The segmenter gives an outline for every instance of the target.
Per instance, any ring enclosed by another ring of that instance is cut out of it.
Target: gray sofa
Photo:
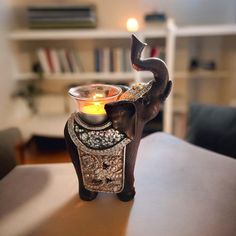
[[[236,108],[210,105],[196,104],[196,103],[190,105],[188,120],[187,140],[191,143],[196,145],[231,157],[236,158]]]

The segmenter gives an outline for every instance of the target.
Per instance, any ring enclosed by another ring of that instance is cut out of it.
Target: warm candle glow
[[[83,106],[84,107],[80,110],[84,113],[92,115],[101,115],[106,114],[106,112],[104,108],[105,103],[99,102],[95,102],[91,103],[91,101],[87,106],[87,104]]]
[[[101,101],[95,101],[98,99],[104,98],[105,94],[99,93],[94,93],[96,94],[92,95],[92,100],[93,98],[94,102],[90,101],[85,102],[85,103],[81,109],[82,112],[87,114],[94,115],[102,115],[106,114],[106,112],[104,108],[105,104],[105,101],[99,100]]]
[[[97,94],[93,95],[93,99],[102,98],[105,96],[102,94],[95,93]]]
[[[105,122],[108,118],[106,112],[104,108],[105,104],[116,101],[118,97],[122,92],[122,89],[116,86],[103,84],[90,84],[92,85],[87,85],[74,87],[69,90],[69,93],[76,103],[77,109],[78,115],[79,113],[80,118],[88,124],[93,125],[99,125]]]
[[[128,31],[133,32],[138,31],[139,27],[138,21],[134,18],[129,18],[127,21],[126,26]]]

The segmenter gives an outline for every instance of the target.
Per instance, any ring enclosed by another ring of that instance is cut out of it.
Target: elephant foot
[[[88,190],[84,189],[82,190],[80,190],[79,193],[81,199],[85,201],[91,201],[93,200],[97,197],[98,193],[96,192],[92,192]]]
[[[133,200],[134,197],[136,192],[135,193],[135,189],[132,190],[128,192],[122,192],[117,194],[117,196],[119,199],[120,200],[124,202],[129,202],[127,201]]]

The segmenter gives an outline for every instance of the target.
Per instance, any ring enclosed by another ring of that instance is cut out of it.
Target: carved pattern
[[[93,155],[89,152],[84,152],[78,148],[78,152],[80,160],[83,179],[84,185],[86,189],[91,191],[98,192],[104,192],[117,193],[122,191],[124,186],[124,182],[125,152],[125,147],[119,152],[115,154],[111,155]]]

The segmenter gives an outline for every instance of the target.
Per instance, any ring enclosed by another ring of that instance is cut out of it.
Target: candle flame
[[[103,94],[101,94],[97,93],[99,94],[95,93],[97,94],[93,95],[93,99],[102,98],[104,97]]]

